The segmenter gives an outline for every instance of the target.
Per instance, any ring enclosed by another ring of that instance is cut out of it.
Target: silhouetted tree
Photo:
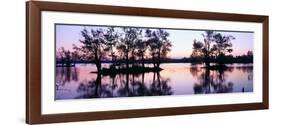
[[[202,42],[195,40],[193,42],[193,49],[192,53],[190,57],[192,60],[192,62],[196,62],[196,63],[200,62],[201,64],[201,60],[205,57],[203,55],[203,50],[202,49],[204,45]]]
[[[109,27],[104,35],[104,37],[106,41],[106,43],[105,41],[106,46],[104,50],[107,51],[109,51],[110,55],[109,55],[111,58],[111,60],[113,64],[112,66],[115,68],[115,63],[117,55],[115,54],[114,50],[118,41],[120,34],[116,31],[115,30],[113,27]]]
[[[101,59],[105,57],[105,53],[104,49],[106,44],[105,44],[106,42],[104,38],[104,31],[101,29],[92,29],[89,31],[86,29],[85,29],[81,31],[81,34],[83,38],[83,39],[79,41],[83,44],[82,45],[79,49],[83,54],[82,56],[86,59],[94,62],[97,68],[97,71],[100,72],[101,70]]]
[[[236,38],[230,35],[226,36],[221,34],[222,33],[217,33],[214,35],[215,43],[217,43],[213,46],[215,47],[217,51],[216,52],[217,60],[219,65],[223,65],[223,62],[227,53],[232,53],[233,49],[232,48],[232,43],[230,41]]]
[[[127,68],[129,68],[130,59],[132,59],[133,63],[134,66],[135,55],[136,49],[136,42],[140,39],[142,31],[140,28],[134,28],[127,27],[123,28],[123,30],[124,33],[121,39],[120,38],[120,42],[118,46],[117,45],[117,50],[118,48],[119,52],[123,53],[125,57],[126,67]]]
[[[249,56],[253,56],[253,52],[252,51],[248,51],[247,54]]]
[[[74,44],[73,45],[73,52],[71,52],[71,55],[72,61],[74,64],[79,61],[81,60],[81,56],[79,50],[79,48],[78,50]]]
[[[196,40],[196,38],[193,42],[193,51],[191,56],[194,57],[198,57],[203,58],[205,65],[207,68],[210,67],[210,58],[214,53],[217,49],[216,46],[213,46],[212,43],[213,42],[215,41],[214,36],[216,35],[214,31],[206,31],[205,34],[202,34],[203,38],[203,42],[199,41]]]
[[[191,55],[191,58],[195,59],[195,61],[202,60],[204,60],[205,65],[207,68],[211,66],[210,65],[211,58],[215,58],[217,63],[221,66],[223,64],[227,53],[232,53],[233,49],[232,48],[232,44],[230,41],[236,38],[232,37],[234,36],[228,35],[226,36],[220,33],[219,33],[212,31],[205,31],[205,34],[202,34],[203,38],[203,42],[195,40],[193,42],[193,51]]]
[[[148,48],[148,41],[143,39],[138,39],[140,40],[137,40],[136,44],[137,52],[136,53],[138,57],[140,57],[142,65],[142,68],[144,68],[144,60],[146,52]]]
[[[154,66],[155,67],[160,68],[160,64],[162,59],[166,57],[169,51],[171,51],[171,49],[172,45],[170,40],[168,39],[169,35],[170,34],[166,31],[162,29],[158,29],[154,31],[153,31],[149,29],[147,30],[146,31],[146,37],[148,38],[148,42],[147,40],[149,46],[150,54],[151,55]]]
[[[65,50],[65,49],[66,48],[62,47],[58,49],[56,55],[56,60],[61,64],[63,65],[61,66],[70,67],[73,59],[72,58],[72,54],[69,50]]]

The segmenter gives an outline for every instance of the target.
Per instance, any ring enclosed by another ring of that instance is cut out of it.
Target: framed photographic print
[[[27,46],[26,53],[26,122],[32,124],[109,119],[173,115],[233,111],[268,109],[268,16],[190,11],[159,9],[97,5],[49,2],[29,1],[26,5]]]

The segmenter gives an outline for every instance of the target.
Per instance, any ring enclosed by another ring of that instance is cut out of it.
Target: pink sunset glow
[[[163,29],[166,31],[170,33],[169,39],[173,45],[170,52],[168,53],[168,57],[171,58],[179,58],[190,57],[190,56],[192,52],[192,44],[194,39],[201,41],[203,41],[203,39],[202,35],[204,32],[204,30],[172,29]],[[69,25],[56,25],[56,49],[63,47],[71,51],[73,47],[73,43],[74,44],[79,46],[80,44],[79,40],[82,39],[81,33],[80,33],[84,28],[88,29],[107,28],[107,27],[95,26],[91,26]],[[231,41],[233,50],[232,55],[235,56],[246,54],[249,51],[253,51],[253,49],[254,33],[250,32],[246,32],[216,31],[223,34],[224,35],[231,35],[236,38],[235,39]],[[149,28],[152,29],[154,28]]]

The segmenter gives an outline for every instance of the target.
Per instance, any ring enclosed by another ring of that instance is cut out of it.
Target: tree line
[[[133,68],[141,65],[142,68],[145,68],[145,60],[149,59],[152,63],[154,68],[160,69],[161,59],[166,58],[166,57],[172,46],[171,42],[168,38],[170,34],[166,31],[162,29],[154,29],[134,28],[130,27],[118,28],[111,27],[104,29],[105,28],[91,29],[90,30],[86,29],[82,30],[81,33],[82,38],[78,41],[82,44],[79,46],[73,44],[73,53],[60,47],[57,53],[57,62],[64,64],[62,65],[70,66],[70,63],[79,60],[89,61],[94,63],[97,68],[97,72],[101,72],[101,64],[103,59],[111,59],[112,64],[110,68],[114,69],[118,68],[119,69],[121,68],[126,69]]]
[[[231,35],[224,35],[220,33],[213,31],[205,31],[205,33],[201,35],[203,36],[203,41],[199,41],[195,39],[194,38],[193,45],[193,50],[191,56],[190,55],[191,62],[196,63],[204,63],[206,68],[210,68],[210,63],[215,63],[216,65],[215,66],[223,67],[227,63],[252,63],[253,61],[253,52],[249,50],[246,54],[234,57],[231,53],[233,52],[232,44],[231,41],[235,39],[235,37]]]
[[[169,39],[170,33],[163,29],[138,28],[132,27],[109,27],[107,28],[84,29],[80,32],[81,34],[80,45],[73,45],[73,51],[66,50],[62,47],[58,49],[56,54],[57,64],[60,64],[64,66],[71,66],[73,63],[81,61],[93,63],[96,64],[97,72],[101,72],[102,68],[101,64],[103,60],[110,60],[111,63],[109,71],[116,70],[124,70],[132,69],[145,70],[145,63],[149,63],[153,64],[153,69],[161,70],[160,65],[165,60],[176,61],[167,58],[167,54],[171,51],[172,43]],[[206,68],[209,68],[211,63],[215,63],[218,66],[224,66],[224,64],[231,62],[252,63],[253,59],[253,53],[250,51],[244,55],[233,57],[232,54],[233,50],[231,41],[236,38],[231,35],[225,35],[221,33],[209,30],[202,33],[203,40],[201,41],[194,39],[192,46],[193,46],[193,50],[187,62],[196,63],[204,63]]]

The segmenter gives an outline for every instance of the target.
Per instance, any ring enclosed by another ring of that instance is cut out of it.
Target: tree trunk
[[[155,62],[154,64],[155,60],[153,55],[152,55],[151,59],[154,69],[155,67]]]
[[[152,58],[154,68],[156,68],[156,61],[154,55]]]
[[[134,53],[132,53],[132,63],[131,61],[132,64],[133,69],[135,65],[135,60]]]
[[[207,55],[205,55],[205,64],[206,68],[209,68],[210,67],[210,63],[209,56]]]
[[[116,63],[114,57],[115,59],[114,54],[112,50],[111,53],[112,61],[111,59],[112,63],[112,66],[115,70],[115,67]]]
[[[161,59],[160,50],[159,49],[158,53],[157,57],[158,56],[157,62],[157,66],[158,70],[160,67]]]
[[[144,85],[144,73],[142,73],[142,85]]]
[[[125,56],[126,56],[126,69],[129,69],[129,56],[127,52]]]
[[[220,52],[219,53],[218,62],[219,66],[223,66],[225,64],[223,62],[224,58],[224,54]]]
[[[142,52],[142,67],[144,70],[144,54]]]
[[[101,63],[100,59],[96,53],[95,56],[95,62],[98,74],[99,72],[100,74],[101,68]]]
[[[100,73],[101,69],[101,63],[98,59],[98,61],[96,61],[97,72]]]

